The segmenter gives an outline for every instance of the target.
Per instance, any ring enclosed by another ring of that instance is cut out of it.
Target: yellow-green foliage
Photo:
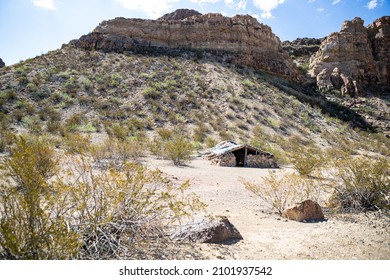
[[[89,156],[79,155],[61,155],[61,162],[53,148],[40,139],[28,141],[22,138],[17,141],[12,154],[2,165],[0,196],[0,258],[11,259],[70,259],[74,258],[89,259],[117,259],[144,258],[152,249],[153,240],[159,239],[159,245],[168,242],[168,231],[172,225],[177,225],[184,219],[192,215],[193,211],[198,211],[206,207],[195,194],[188,194],[189,182],[180,185],[174,184],[162,176],[160,171],[154,171],[137,164],[122,164],[120,171],[114,168],[100,170],[93,167]],[[152,252],[157,257],[163,252]]]
[[[74,257],[81,245],[76,232],[69,230],[67,223],[59,208],[53,207],[62,203],[61,199],[64,190],[56,184],[49,183],[48,179],[52,177],[57,171],[58,158],[55,154],[53,148],[41,141],[30,141],[20,138],[12,152],[12,156],[1,165],[3,172],[0,181],[6,182],[1,185],[0,200],[0,256],[5,258],[28,259],[66,259]]]
[[[388,158],[372,159],[365,157],[348,157],[335,162],[335,173],[334,175],[336,179],[331,185],[334,191],[332,199],[335,204],[343,208],[365,209],[370,210],[385,209],[390,210],[390,162]]]
[[[298,171],[300,175],[304,176],[308,176],[313,175],[314,171],[318,170],[326,164],[326,158],[320,148],[319,148],[313,143],[302,143],[292,138],[289,146],[287,154],[288,160],[293,167]]]
[[[174,165],[182,165],[186,161],[190,160],[192,154],[194,150],[194,147],[189,139],[188,140],[182,132],[178,130],[162,129],[158,129],[158,137],[154,138],[149,145],[149,148],[152,153],[153,154],[173,161]]]
[[[246,189],[247,189],[254,193],[272,209],[280,213],[288,207],[307,199],[318,201],[322,191],[317,180],[307,178],[294,173],[290,173],[278,176],[274,173],[270,172],[268,176],[262,177],[262,184],[253,183],[240,178]]]

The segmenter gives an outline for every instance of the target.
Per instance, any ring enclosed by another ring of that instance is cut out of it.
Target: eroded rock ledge
[[[278,37],[273,34],[271,28],[258,22],[255,18],[248,15],[238,15],[231,18],[212,13],[203,15],[198,14],[194,11],[186,12],[182,10],[165,16],[157,20],[151,20],[116,18],[112,20],[104,21],[91,33],[71,42],[72,45],[89,50],[116,51],[159,51],[181,49],[208,51],[227,58],[229,62],[268,71],[291,78],[297,78],[297,68],[287,54],[283,52],[281,42]]]

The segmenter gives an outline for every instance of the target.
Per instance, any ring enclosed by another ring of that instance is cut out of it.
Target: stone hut
[[[277,168],[278,166],[276,161],[273,155],[269,153],[247,144],[238,144],[232,141],[224,141],[209,150],[203,157],[210,160],[212,164],[221,166],[232,167],[245,167],[268,168]]]

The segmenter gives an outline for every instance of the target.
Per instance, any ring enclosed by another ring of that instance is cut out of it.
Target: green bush
[[[194,148],[190,141],[187,139],[182,135],[175,135],[174,137],[163,144],[163,153],[164,157],[169,159],[173,161],[174,165],[181,165],[185,163],[183,162],[190,160],[191,156],[193,152]]]

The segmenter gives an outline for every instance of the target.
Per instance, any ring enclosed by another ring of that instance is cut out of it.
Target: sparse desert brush
[[[286,154],[288,158],[289,163],[298,171],[300,175],[304,176],[308,176],[313,175],[313,172],[320,169],[326,165],[326,158],[324,154],[320,148],[318,148],[316,144],[311,142],[304,143],[299,140],[294,138],[289,143],[288,150]]]
[[[36,137],[28,140],[19,138],[9,157],[1,164],[0,183],[0,259],[121,259],[148,258],[152,253],[155,259],[167,253],[165,244],[170,242],[168,237],[173,226],[177,226],[182,221],[190,218],[195,211],[203,210],[205,206],[194,193],[188,193],[189,182],[177,186],[163,177],[161,172],[152,170],[137,164],[124,164],[121,169],[94,170],[90,157],[67,155],[61,155],[61,167],[59,157],[51,146]]]
[[[171,160],[176,165],[181,165],[190,160],[191,157],[194,150],[194,147],[189,139],[185,135],[183,129],[179,128],[175,130],[167,129],[161,129],[157,130],[158,135],[149,143],[149,148],[152,154],[167,159]]]
[[[247,181],[242,178],[240,178],[241,183],[249,190],[258,196],[261,200],[267,204],[270,209],[275,210],[280,214],[288,207],[307,199],[311,199],[318,202],[320,201],[323,190],[319,180],[312,179],[293,173],[286,173],[280,176],[279,176],[274,173],[270,172],[268,176],[262,177],[261,184]]]
[[[335,180],[330,186],[333,191],[333,195],[331,199],[330,204],[341,207],[343,209],[372,210],[384,209],[385,210],[390,210],[390,162],[388,158],[384,157],[377,159],[373,159],[366,157],[358,156],[360,157],[349,157],[343,158],[335,162],[334,176]]]

